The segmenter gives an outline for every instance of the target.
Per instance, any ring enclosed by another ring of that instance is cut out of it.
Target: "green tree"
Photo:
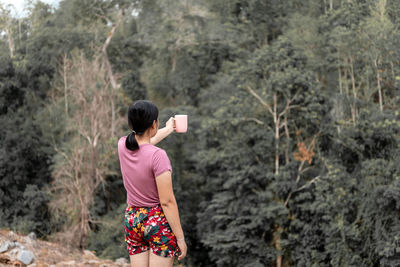
[[[292,156],[299,145],[305,143],[310,144],[315,141],[305,139],[319,133],[320,119],[324,112],[322,105],[325,101],[313,79],[313,73],[305,71],[306,59],[301,51],[295,49],[286,38],[279,38],[275,42],[258,50],[245,62],[232,64],[233,80],[223,80],[214,88],[219,92],[218,103],[211,103],[215,106],[211,113],[216,117],[207,119],[211,122],[203,126],[210,141],[206,145],[209,151],[200,154],[204,162],[202,167],[211,179],[208,186],[211,190],[202,205],[204,210],[200,213],[198,230],[204,243],[213,248],[209,256],[220,266],[230,265],[249,266],[264,266],[275,262],[278,266],[289,260],[287,252],[284,248],[286,234],[291,212],[288,206],[289,195],[300,186],[313,181],[305,167],[312,162],[312,147],[308,146],[304,152],[311,155]],[[307,160],[296,161],[308,156]],[[231,87],[239,89],[232,92]]]

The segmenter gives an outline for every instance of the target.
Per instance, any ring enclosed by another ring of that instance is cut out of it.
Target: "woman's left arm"
[[[155,136],[150,139],[150,143],[153,145],[155,145],[161,141],[170,134],[174,131],[175,127],[175,121],[173,117],[169,117],[171,118],[166,122],[166,126],[163,128],[158,130]]]

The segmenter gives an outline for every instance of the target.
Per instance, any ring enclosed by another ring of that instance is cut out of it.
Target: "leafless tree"
[[[70,139],[61,147],[55,147],[57,153],[53,170],[52,192],[54,196],[49,206],[57,218],[64,217],[64,231],[58,234],[58,237],[68,241],[73,245],[84,248],[86,239],[90,231],[90,224],[95,222],[90,211],[93,204],[95,193],[99,186],[104,183],[105,175],[110,172],[109,163],[112,158],[116,158],[115,145],[116,141],[112,127],[122,128],[123,118],[113,118],[116,107],[111,104],[122,100],[118,89],[113,88],[109,81],[107,68],[102,62],[102,54],[89,61],[82,54],[74,56],[70,59],[64,58],[60,79],[64,84],[64,88],[59,90],[59,99],[68,98],[67,132]],[[67,94],[64,89],[68,84]]]

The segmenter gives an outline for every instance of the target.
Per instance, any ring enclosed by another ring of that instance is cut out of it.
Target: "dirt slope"
[[[129,267],[128,261],[121,259],[115,261],[99,259],[93,252],[87,250],[83,251],[68,248],[68,247],[62,244],[53,243],[37,239],[31,236],[26,236],[18,234],[8,230],[0,229],[0,247],[5,244],[12,244],[8,250],[0,253],[0,266],[13,266],[46,267],[80,266],[91,267]],[[36,259],[28,265],[26,265],[16,259],[22,249],[31,251]]]

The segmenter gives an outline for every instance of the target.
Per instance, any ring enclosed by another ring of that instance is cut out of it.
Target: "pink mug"
[[[188,116],[186,115],[175,115],[175,127],[176,125],[175,131],[178,133],[185,133],[187,131],[188,121]]]

